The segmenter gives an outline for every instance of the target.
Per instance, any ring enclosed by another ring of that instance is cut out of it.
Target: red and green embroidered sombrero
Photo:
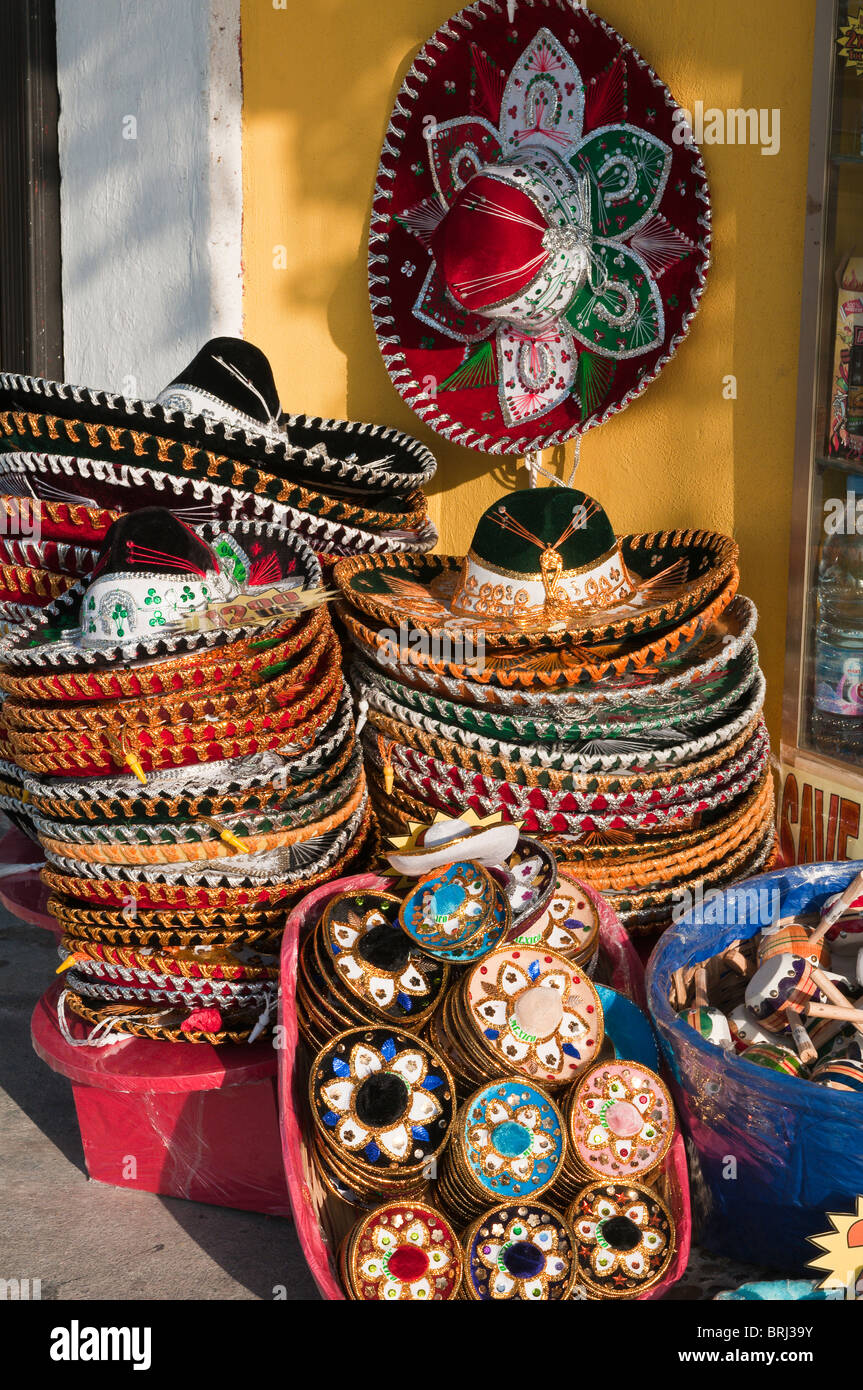
[[[709,263],[710,215],[706,175],[697,147],[669,91],[634,49],[604,21],[571,0],[477,0],[444,24],[420,50],[399,92],[385,138],[370,224],[369,271],[371,305],[382,355],[398,391],[428,426],[463,445],[490,452],[524,453],[556,444],[607,419],[635,398],[658,374],[685,335],[697,308]]]

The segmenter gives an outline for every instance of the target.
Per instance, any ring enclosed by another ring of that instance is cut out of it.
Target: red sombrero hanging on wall
[[[370,225],[370,296],[379,343],[392,380],[406,401],[433,429],[461,444],[490,452],[527,453],[580,434],[624,407],[656,377],[686,333],[701,295],[709,262],[710,214],[706,175],[697,147],[671,94],[640,56],[604,21],[571,0],[477,0],[441,27],[418,54],[400,90],[384,143]]]

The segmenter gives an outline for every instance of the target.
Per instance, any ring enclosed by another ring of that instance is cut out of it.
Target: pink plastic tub
[[[297,1231],[309,1268],[323,1298],[337,1301],[345,1298],[336,1271],[336,1258],[340,1241],[358,1219],[358,1210],[332,1196],[316,1178],[306,1143],[308,1055],[298,1035],[294,1001],[298,946],[307,928],[316,923],[329,898],[353,889],[387,891],[392,881],[373,874],[364,874],[333,881],[311,892],[290,914],[284,936],[281,959],[282,992],[280,1010],[279,1091],[282,1144],[286,1176]],[[646,1299],[659,1299],[680,1279],[688,1264],[691,1239],[691,1211],[687,1167],[683,1139],[678,1132],[666,1158],[664,1168],[665,1188],[677,1228],[677,1248],[663,1283],[645,1295]],[[611,985],[644,1009],[646,1002],[643,967],[631,942],[609,905],[585,884],[580,885],[599,909],[601,928],[601,946],[612,967]]]

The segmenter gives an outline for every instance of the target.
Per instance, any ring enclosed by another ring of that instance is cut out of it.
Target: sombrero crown
[[[603,608],[630,599],[637,588],[628,572],[613,527],[601,505],[580,490],[558,487],[521,490],[488,508],[479,521],[470,550],[466,556],[452,601],[454,613],[511,617],[541,615],[548,619]]]
[[[3,659],[13,665],[98,665],[143,660],[153,656],[240,640],[262,624],[287,621],[327,598],[317,560],[303,540],[283,528],[252,522],[207,523],[195,531],[166,508],[148,507],[120,517],[110,526],[94,570],[88,578],[79,580],[3,646]],[[258,607],[253,615],[246,600],[254,597]]]
[[[235,540],[225,533],[211,548],[183,522],[164,509],[153,507],[119,517],[109,529],[102,552],[86,587],[81,612],[81,645],[88,648],[111,646],[160,627],[174,627],[213,602],[235,596],[249,575],[250,561]]]

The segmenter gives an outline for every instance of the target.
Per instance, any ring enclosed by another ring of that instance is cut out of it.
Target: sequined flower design
[[[364,1284],[372,1286],[378,1299],[384,1301],[428,1301],[447,1296],[458,1273],[454,1238],[440,1220],[432,1229],[422,1220],[395,1215],[389,1225],[377,1224],[371,1234],[372,1251],[358,1260],[357,1271]]]
[[[596,412],[611,387],[616,362],[653,353],[664,344],[667,323],[658,281],[662,273],[699,249],[660,212],[672,165],[672,148],[651,132],[620,118],[584,133],[587,86],[573,57],[548,28],[540,28],[504,78],[482,53],[474,57],[484,99],[469,116],[427,123],[426,138],[432,190],[420,203],[395,211],[395,220],[431,251],[430,265],[412,312],[418,320],[466,346],[464,363],[438,386],[438,391],[497,383],[500,412],[507,426],[536,420],[571,397],[578,398],[583,421]],[[616,92],[625,82],[625,64],[620,57],[604,75],[609,110],[622,111]],[[496,124],[480,111],[498,116]]]
[[[594,1060],[602,1035],[601,1008],[594,990],[579,970],[574,970],[564,959],[534,950],[512,950],[492,955],[471,973],[469,993],[472,1014],[488,1044],[510,1065],[531,1075],[558,1082],[570,1079]]]
[[[565,1229],[552,1219],[551,1215],[527,1208],[524,1215],[516,1214],[507,1220],[495,1219],[495,1214],[481,1225],[472,1243],[471,1254],[475,1280],[477,1276],[477,1264],[488,1271],[487,1284],[481,1278],[477,1280],[485,1297],[496,1300],[546,1301],[553,1297],[562,1297],[570,1278],[572,1263],[572,1250]]]
[[[607,1150],[622,1163],[637,1162],[640,1151],[647,1150],[642,1166],[653,1167],[669,1141],[672,1127],[667,1097],[659,1092],[655,1079],[644,1072],[634,1071],[621,1064],[609,1064],[607,1068],[599,1068],[580,1086],[576,1104],[577,1114],[573,1125],[577,1146],[583,1145],[588,1155],[596,1157]]]
[[[351,991],[359,997],[367,999],[384,1013],[400,1018],[421,1012],[437,998],[448,975],[446,967],[420,954],[394,918],[398,907],[398,899],[377,895],[377,902],[368,894],[353,899],[336,899],[329,904],[324,919],[325,937],[337,972]]]
[[[410,1046],[407,1038],[399,1039],[383,1034],[379,1048],[367,1042],[355,1042],[346,1056],[331,1045],[326,1066],[332,1078],[317,1087],[322,1125],[332,1132],[339,1146],[364,1157],[371,1164],[410,1166],[423,1163],[443,1142],[449,1118],[438,1095],[451,1095],[447,1076],[429,1069],[429,1056],[420,1048]]]
[[[646,1190],[620,1185],[610,1185],[601,1189],[589,1188],[578,1202],[572,1218],[577,1247],[579,1267],[586,1277],[600,1279],[604,1285],[622,1292],[634,1281],[640,1283],[656,1275],[664,1266],[670,1256],[669,1220],[663,1208]]]
[[[556,863],[550,862],[547,856],[539,853],[523,853],[519,848],[507,863],[513,880],[507,889],[515,926],[523,915],[541,910],[542,905],[547,899],[557,877]]]
[[[566,958],[571,958],[588,951],[598,937],[599,924],[597,912],[589,898],[583,891],[561,879],[555,892],[544,914],[518,939],[524,944],[542,944]]]
[[[517,1087],[497,1084],[487,1089],[471,1103],[465,1134],[468,1160],[482,1183],[491,1188],[504,1190],[504,1195],[521,1195],[523,1190],[538,1191],[551,1182],[563,1156],[562,1129],[557,1111],[532,1088],[525,1089],[520,1095]]]

